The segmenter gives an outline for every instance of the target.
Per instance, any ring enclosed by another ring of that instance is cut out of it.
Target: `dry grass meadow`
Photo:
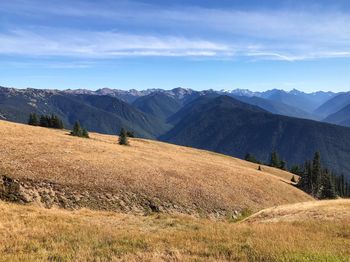
[[[91,134],[91,139],[83,139],[69,136],[67,131],[53,130],[0,121],[0,174],[21,180],[26,179],[33,181],[51,181],[57,184],[91,191],[122,192],[139,192],[151,198],[156,198],[160,201],[170,201],[177,205],[201,208],[209,213],[214,210],[246,210],[245,214],[261,211],[243,221],[228,219],[210,219],[199,216],[174,213],[155,213],[140,215],[83,209],[71,211],[56,208],[46,209],[31,205],[20,205],[0,201],[0,261],[172,261],[350,261],[350,200],[316,201],[290,184],[291,173],[264,166],[258,172],[257,165],[219,154],[142,139],[132,139],[129,147],[117,145],[117,136]]]
[[[43,180],[87,190],[114,192],[136,192],[156,199],[161,202],[166,201],[184,207],[197,208],[209,213],[215,210],[248,210],[255,212],[265,208],[278,205],[313,200],[310,196],[290,185],[291,174],[274,168],[262,166],[262,171],[257,171],[258,165],[230,157],[205,151],[172,145],[154,141],[138,139],[131,139],[131,146],[121,146],[117,144],[118,137],[91,133],[91,139],[78,138],[70,136],[67,131],[49,129],[13,123],[0,120],[0,174],[15,178],[23,179],[27,178],[39,181]]]
[[[335,201],[334,200],[330,200],[307,202],[286,205],[278,206],[270,208],[260,211],[246,219],[245,222],[273,223],[278,222],[286,222],[309,221],[333,221],[335,224],[339,221],[347,222],[350,227],[350,199],[340,199]]]
[[[336,223],[320,218],[316,220],[301,220],[297,222],[289,222],[261,223],[257,221],[250,223],[241,222],[237,223],[197,218],[183,215],[170,215],[162,214],[146,216],[141,216],[89,210],[69,211],[61,209],[48,209],[5,203],[0,201],[0,261],[311,261],[350,261],[350,231],[349,218],[339,219]],[[334,210],[338,207],[342,210],[345,202],[329,201],[323,203]],[[322,209],[319,217],[328,217]],[[297,212],[297,205],[292,212]]]

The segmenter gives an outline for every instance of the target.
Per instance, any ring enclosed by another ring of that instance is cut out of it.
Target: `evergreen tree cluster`
[[[28,125],[38,126],[45,127],[49,128],[62,129],[64,128],[63,121],[57,116],[53,114],[51,116],[49,115],[42,115],[39,117],[34,113],[33,113],[29,115]]]
[[[297,185],[300,189],[313,196],[320,199],[332,199],[338,197],[350,197],[350,183],[346,181],[344,175],[339,176],[325,168],[321,164],[321,157],[319,152],[316,152],[312,161],[307,161],[302,165],[295,165],[291,167],[289,171],[294,174],[300,177],[299,182],[294,175],[291,181],[298,184]],[[280,158],[277,152],[272,152],[270,158],[269,166],[282,169],[287,170],[286,162],[281,159]],[[249,153],[245,155],[245,160],[251,162],[258,164],[263,164],[253,155]],[[259,166],[258,170],[261,170],[261,167]]]
[[[270,161],[269,165],[272,167],[278,168],[284,170],[286,169],[286,161],[285,161],[281,159],[280,158],[277,152],[273,152],[270,157]]]
[[[121,145],[129,145],[129,141],[128,139],[129,137],[134,139],[135,135],[134,131],[129,131],[123,128],[121,128],[119,135],[118,143]]]
[[[278,152],[273,152],[270,157],[270,161],[268,164],[269,166],[282,169],[285,170],[286,168],[286,163],[284,160],[280,159],[277,153]],[[254,163],[259,164],[263,164],[261,161],[256,158],[253,154],[249,153],[248,152],[245,156],[245,160]]]
[[[253,163],[260,164],[261,164],[261,162],[257,160],[257,159],[253,154],[249,153],[248,152],[245,156],[245,160]]]
[[[74,125],[72,132],[71,130],[71,135],[74,136],[86,138],[90,138],[89,137],[88,131],[84,128],[82,128],[79,121],[76,121]]]
[[[350,186],[345,180],[344,176],[338,176],[327,169],[322,167],[320,153],[316,152],[312,161],[307,161],[302,165],[292,171],[301,177],[298,183],[298,187],[307,193],[319,199],[333,199],[338,196],[343,197],[350,197]]]

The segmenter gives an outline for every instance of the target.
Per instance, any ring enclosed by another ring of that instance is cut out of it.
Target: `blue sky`
[[[127,89],[163,88],[168,89],[180,86],[196,89],[224,89],[247,88],[254,90],[263,90],[277,88],[289,90],[295,88],[309,92],[317,90],[350,91],[350,0],[328,0],[288,1],[278,0],[257,1],[241,0],[183,1],[155,0],[151,1],[83,0],[13,0],[0,2],[0,85],[5,86],[66,89],[67,88],[81,88],[96,89],[105,87]]]

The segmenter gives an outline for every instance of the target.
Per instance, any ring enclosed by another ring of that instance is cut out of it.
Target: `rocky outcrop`
[[[150,200],[140,195],[127,193],[119,194],[103,192],[96,192],[84,190],[80,191],[72,187],[64,186],[47,181],[20,180],[11,178],[3,175],[0,179],[0,199],[6,201],[24,204],[32,203],[47,208],[58,207],[68,209],[78,209],[83,207],[92,209],[140,213],[158,212],[168,207],[159,205],[158,205],[155,200]]]
[[[36,181],[28,179],[14,179],[7,176],[0,176],[0,200],[22,204],[31,204],[47,208],[55,207],[73,210],[84,208],[95,210],[113,211],[127,213],[140,214],[144,215],[146,214],[162,212],[167,213],[179,213],[206,216],[216,218],[225,217],[229,216],[234,219],[241,215],[238,211],[228,212],[224,210],[216,210],[211,212],[200,210],[196,207],[185,207],[169,202],[163,201],[140,194],[128,192],[108,192],[84,190],[80,190],[74,187],[64,186],[48,181]]]

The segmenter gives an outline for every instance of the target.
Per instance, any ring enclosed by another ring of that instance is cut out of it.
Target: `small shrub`
[[[126,133],[128,137],[133,138],[135,138],[135,133],[132,131],[127,131]]]

